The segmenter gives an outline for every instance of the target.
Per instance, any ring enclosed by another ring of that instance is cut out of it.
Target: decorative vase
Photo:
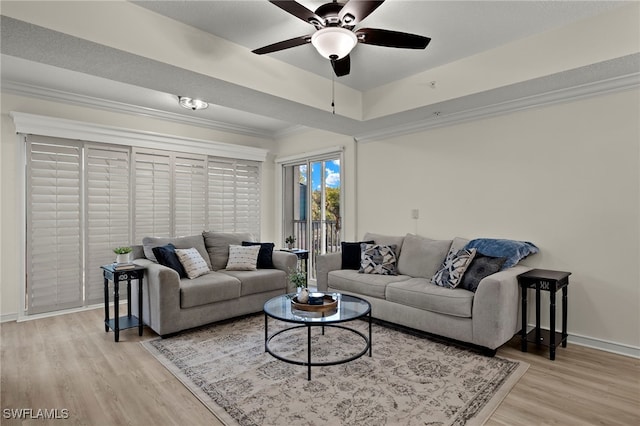
[[[116,263],[120,264],[125,263],[129,263],[130,261],[130,254],[132,253],[128,253],[124,254],[118,254],[116,257]]]
[[[309,299],[309,292],[307,288],[305,287],[301,288],[299,288],[299,291],[297,297],[299,303],[307,303]]]

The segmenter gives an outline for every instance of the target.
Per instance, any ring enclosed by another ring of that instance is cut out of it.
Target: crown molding
[[[640,72],[600,81],[552,91],[535,95],[461,111],[449,113],[431,113],[428,118],[403,125],[390,127],[373,132],[356,135],[355,140],[361,143],[371,142],[420,132],[432,129],[505,114],[517,111],[581,99],[640,87]]]
[[[184,152],[255,161],[265,161],[268,153],[265,149],[183,137],[84,122],[12,111],[8,115],[13,119],[17,133],[32,134],[55,137],[131,146],[153,149],[174,150],[178,144]]]
[[[16,95],[32,97],[50,101],[59,102],[121,113],[150,117],[173,122],[207,128],[220,131],[255,137],[274,139],[275,133],[260,129],[237,125],[213,120],[187,116],[175,113],[99,98],[33,85],[12,81],[2,81],[2,91]]]

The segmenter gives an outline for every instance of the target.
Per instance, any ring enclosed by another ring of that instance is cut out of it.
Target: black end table
[[[142,310],[143,280],[145,268],[137,265],[127,267],[119,266],[116,264],[111,264],[100,267],[103,271],[104,281],[105,325],[105,332],[108,332],[110,327],[114,331],[115,337],[115,342],[119,342],[119,334],[120,330],[137,327],[139,336],[142,336],[143,332]],[[127,281],[127,295],[128,311],[126,316],[119,317],[119,282]],[[131,304],[131,280],[138,280],[138,313],[139,317],[132,315]],[[114,319],[109,319],[109,294],[108,289],[110,280],[114,282]]]
[[[301,264],[304,263],[304,271],[306,274],[307,270],[307,264],[309,255],[309,251],[308,250],[300,249],[281,249],[281,251],[284,251],[289,252],[295,254],[298,258],[298,260]]]
[[[567,342],[567,303],[568,299],[567,294],[570,272],[539,269],[533,269],[518,276],[518,281],[521,288],[522,318],[521,341],[521,352],[527,352],[527,346],[528,342],[549,347],[550,356],[550,360],[555,360],[555,350],[558,345],[566,348]],[[549,330],[541,330],[540,323],[540,290],[550,291],[550,317]],[[529,288],[535,288],[536,299],[536,327],[527,334],[527,294]],[[556,292],[562,289],[562,333],[556,333]]]

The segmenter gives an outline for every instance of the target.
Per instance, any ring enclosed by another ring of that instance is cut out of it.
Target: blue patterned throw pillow
[[[396,245],[381,245],[362,243],[361,258],[361,265],[359,271],[360,273],[386,275],[397,275],[397,264]]]

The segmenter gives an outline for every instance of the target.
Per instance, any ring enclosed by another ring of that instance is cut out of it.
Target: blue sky
[[[330,161],[326,161],[325,172],[325,181],[327,187],[335,188],[340,187],[340,160],[332,160]],[[313,189],[321,189],[321,162],[316,162],[312,164],[312,179]],[[306,168],[307,167],[301,166],[301,170],[303,173]]]

